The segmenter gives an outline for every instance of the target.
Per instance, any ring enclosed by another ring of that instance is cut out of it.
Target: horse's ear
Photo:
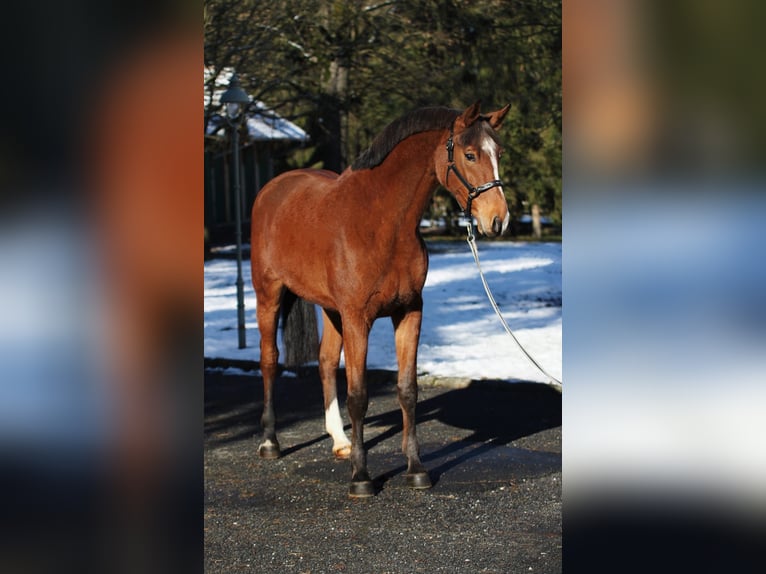
[[[472,125],[479,118],[480,114],[481,100],[478,100],[464,111],[458,119],[461,124],[462,122],[462,127],[466,128]]]
[[[491,113],[487,115],[490,126],[495,130],[499,128],[508,112],[510,110],[511,104],[509,104],[501,109]]]

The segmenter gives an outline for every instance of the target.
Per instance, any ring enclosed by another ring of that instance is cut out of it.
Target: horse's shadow
[[[502,381],[479,381],[464,388],[454,389],[418,402],[417,419],[419,426],[434,420],[452,429],[469,430],[470,434],[451,440],[441,440],[435,449],[421,448],[421,461],[428,467],[431,480],[435,485],[443,474],[475,458],[481,457],[520,438],[561,425],[561,395],[547,386],[533,383],[510,383]],[[397,408],[380,415],[369,417],[364,421],[366,425],[385,426],[389,429],[364,442],[369,449],[402,432],[401,411]],[[406,463],[385,472],[374,480],[380,489],[389,479],[406,472]],[[426,432],[418,434],[422,444],[431,445]],[[560,455],[553,455],[553,461],[560,466]],[[551,458],[548,452],[543,455]]]
[[[487,456],[521,438],[561,425],[561,394],[544,385],[531,383],[509,383],[502,381],[480,381],[418,400],[417,419],[419,427],[429,427],[418,431],[421,447],[421,457],[434,484],[449,470],[464,468],[471,459]],[[262,381],[258,375],[237,377],[226,376],[206,386],[205,411],[205,433],[207,442],[218,444],[251,439],[260,432],[259,422],[262,406]],[[275,386],[278,432],[311,419],[323,420],[321,383],[313,372],[309,371],[297,379],[279,380]],[[369,414],[365,419],[365,429],[385,429],[364,441],[371,455],[376,447],[402,433],[401,411],[396,400],[396,373],[379,371],[371,373],[368,391],[371,401],[385,401],[395,407],[380,414]],[[286,457],[330,438],[321,432],[304,441],[283,448],[282,455]],[[406,472],[406,463],[386,470],[373,479],[379,491],[389,480]],[[338,396],[345,403],[345,379],[342,370],[339,374]],[[543,453],[547,465],[560,465],[560,454]]]

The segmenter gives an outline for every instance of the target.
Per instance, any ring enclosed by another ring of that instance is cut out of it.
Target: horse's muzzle
[[[506,231],[509,221],[509,216],[504,219],[496,215],[492,219],[488,226],[480,222],[479,229],[485,236],[492,238],[502,235]]]
[[[495,236],[499,235],[502,233],[503,229],[503,223],[499,216],[495,216],[493,219],[492,224],[492,231]]]

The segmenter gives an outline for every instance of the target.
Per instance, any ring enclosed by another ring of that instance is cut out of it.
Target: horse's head
[[[502,150],[496,133],[511,105],[489,114],[480,114],[480,103],[476,102],[456,118],[444,145],[439,147],[435,153],[435,167],[439,181],[459,202],[463,208],[477,219],[479,231],[492,238],[505,232],[509,225],[510,215],[500,179],[498,165]]]

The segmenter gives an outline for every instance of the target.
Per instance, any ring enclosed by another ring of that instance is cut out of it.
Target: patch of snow
[[[424,308],[418,359],[418,371],[436,376],[546,382],[546,378],[530,363],[504,331],[483,290],[478,273],[467,245],[456,244],[449,246],[432,246],[428,274],[423,294]],[[493,242],[479,244],[479,251],[485,275],[506,320],[528,352],[550,373],[560,379],[562,370],[561,243],[538,243]],[[215,259],[205,263],[204,284],[204,353],[206,357],[259,360],[259,336],[255,314],[255,296],[249,280],[250,270],[249,261],[244,261],[246,325],[247,348],[238,350],[236,324],[236,261]],[[382,318],[374,324],[370,335],[367,367],[393,370],[397,369],[392,325],[390,319]],[[278,344],[283,353],[281,339]]]

